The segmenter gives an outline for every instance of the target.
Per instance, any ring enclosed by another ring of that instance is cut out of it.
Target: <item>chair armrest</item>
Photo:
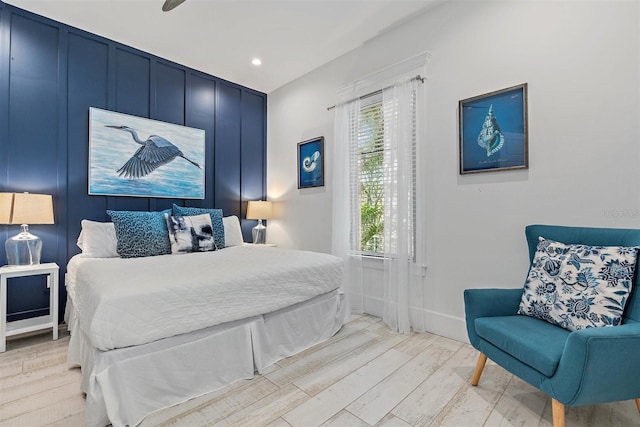
[[[515,315],[517,312],[523,291],[522,287],[517,289],[468,289],[464,291],[465,311],[467,318],[473,318]]]
[[[583,330],[572,332],[569,336],[556,373],[550,381],[553,396],[558,400],[568,405],[583,405],[640,398],[640,359],[640,323],[634,322],[613,327],[588,328]]]
[[[472,345],[477,348],[477,343],[480,338],[475,332],[475,327],[474,322],[476,318],[516,315],[523,292],[522,288],[512,289],[499,289],[491,288],[489,289],[468,289],[464,291],[465,312],[466,324],[469,339]]]

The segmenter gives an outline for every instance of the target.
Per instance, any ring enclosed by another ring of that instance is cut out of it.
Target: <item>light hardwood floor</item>
[[[328,341],[277,363],[250,381],[240,381],[217,391],[150,415],[141,426],[263,426],[276,427],[299,426],[354,427],[377,426],[396,427],[419,426],[551,426],[550,399],[489,361],[477,388],[468,385],[478,353],[467,344],[430,334],[399,335],[392,333],[378,318],[354,315],[338,334]],[[58,341],[51,341],[50,334],[9,341],[7,352],[0,354],[0,426],[83,426],[84,397],[79,390],[80,374],[78,369],[68,369],[66,363],[67,333]],[[633,400],[618,403],[567,409],[567,427],[640,426],[640,415]]]

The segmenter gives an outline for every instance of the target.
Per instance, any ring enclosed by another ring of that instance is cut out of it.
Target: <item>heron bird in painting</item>
[[[130,133],[135,142],[141,145],[129,160],[118,170],[119,176],[131,179],[139,179],[149,174],[159,167],[172,161],[177,157],[181,157],[195,166],[201,169],[200,165],[184,156],[181,150],[168,140],[160,136],[154,135],[150,135],[145,142],[139,138],[135,130],[127,126],[104,125],[107,127],[120,130]]]

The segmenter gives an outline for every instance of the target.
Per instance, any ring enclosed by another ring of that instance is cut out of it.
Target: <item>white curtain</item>
[[[403,333],[409,333],[412,325],[410,314],[411,289],[421,290],[421,276],[416,278],[414,272],[421,270],[415,267],[417,235],[416,206],[417,189],[416,170],[417,152],[416,135],[417,79],[404,79],[383,90],[384,138],[384,184],[385,206],[384,225],[384,309],[383,320],[393,330]]]
[[[420,168],[414,166],[420,153],[416,141],[416,125],[418,84],[416,78],[404,78],[382,91],[382,108],[384,120],[384,179],[385,183],[384,250],[373,262],[384,263],[384,277],[383,320],[395,332],[424,331],[422,265],[424,241],[422,221],[417,221],[415,217],[422,217]],[[364,299],[371,286],[364,286],[362,256],[355,248],[360,248],[360,209],[359,172],[354,158],[357,145],[361,105],[361,101],[357,99],[336,106],[333,166],[333,208],[332,253],[343,258],[345,262],[345,284],[351,309],[357,312],[366,312]],[[383,273],[379,270],[366,270],[366,278]],[[412,316],[410,301],[417,309]]]
[[[333,159],[333,180],[332,243],[332,254],[343,258],[345,268],[343,286],[347,294],[350,311],[364,312],[362,272],[362,260],[360,256],[352,256],[352,248],[359,237],[360,222],[359,207],[359,192],[353,188],[355,181],[354,177],[357,172],[351,158],[352,139],[354,133],[359,127],[360,99],[337,105],[335,109],[335,127]]]

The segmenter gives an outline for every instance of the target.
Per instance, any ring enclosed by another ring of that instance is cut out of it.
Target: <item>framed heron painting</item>
[[[523,169],[528,168],[528,138],[527,83],[477,96],[459,101],[459,148],[460,174],[465,174],[503,170]]]
[[[297,169],[298,169],[298,189],[324,186],[324,136],[323,136],[298,143],[297,157],[298,161]]]
[[[204,130],[138,117],[91,107],[89,114],[89,195],[152,197],[184,199],[205,199],[205,134]]]

